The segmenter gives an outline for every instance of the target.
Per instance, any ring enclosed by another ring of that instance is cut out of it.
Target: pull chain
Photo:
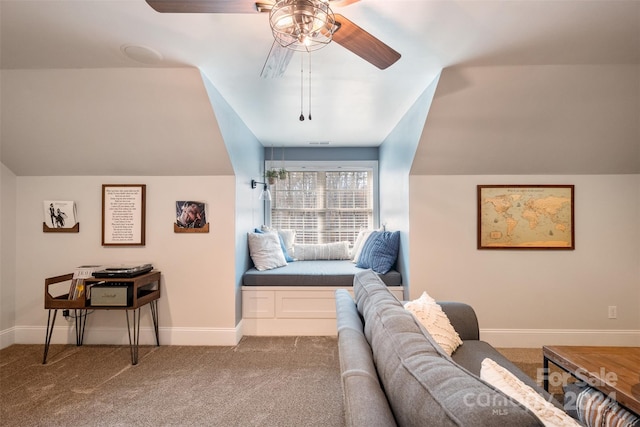
[[[309,74],[309,101],[308,99],[309,106],[309,110],[308,119],[311,120],[312,120],[311,111],[311,57],[310,52],[308,52],[308,56]]]
[[[299,118],[300,121],[304,121],[305,120],[303,112],[303,79],[304,75],[303,70],[303,56],[301,53],[301,104],[300,102],[301,108],[301,112]]]

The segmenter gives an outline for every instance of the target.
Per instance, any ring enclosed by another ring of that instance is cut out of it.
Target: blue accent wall
[[[379,163],[380,223],[390,231],[400,230],[401,240],[397,267],[402,275],[405,288],[405,296],[407,296],[410,283],[409,266],[409,174],[425,123],[439,79],[439,74],[417,100],[407,113],[379,147]]]
[[[355,161],[374,160],[378,160],[378,147],[337,147],[323,146],[321,147],[290,147],[284,148],[285,161],[347,161],[351,160]],[[271,157],[272,147],[264,147],[264,158],[266,162],[272,160],[276,163],[283,159],[282,152],[283,148],[273,146],[273,158]]]
[[[264,204],[258,200],[259,194],[258,190],[251,189],[251,179],[259,179],[263,175],[264,159],[264,148],[253,134],[207,78],[206,75],[202,75],[203,80],[230,158],[234,170],[236,187],[235,220],[236,241],[235,248],[235,283],[236,325],[242,320],[242,299],[241,295],[242,275],[252,265],[248,251],[247,232],[262,224],[264,216]]]

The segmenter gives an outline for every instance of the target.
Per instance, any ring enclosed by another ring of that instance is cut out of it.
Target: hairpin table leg
[[[129,341],[131,353],[131,357],[132,365],[136,365],[138,361],[138,347],[139,343],[140,323],[140,308],[132,310],[125,310],[127,321]],[[131,325],[129,318],[129,311],[133,311],[133,322]]]
[[[150,302],[150,306],[153,323],[155,335],[156,345],[159,346],[159,332],[158,319],[157,300],[154,300]]]
[[[86,322],[87,314],[87,310],[83,309],[75,309],[74,312],[75,320],[76,342],[76,346],[83,346],[83,340]]]
[[[46,364],[47,357],[50,343],[57,313],[58,309],[48,309],[48,317],[47,328],[45,338],[45,343],[43,359],[43,364]],[[52,310],[53,312],[53,318],[52,315]]]

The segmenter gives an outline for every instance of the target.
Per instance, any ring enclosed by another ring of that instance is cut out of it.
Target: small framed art
[[[108,184],[102,186],[102,246],[145,246],[145,219],[146,211],[145,207],[146,185],[142,184]]]
[[[77,221],[76,205],[74,201],[56,201],[48,200],[43,202],[44,210],[43,232],[54,232],[79,233],[79,224]]]
[[[209,224],[207,220],[206,203],[201,201],[176,201],[176,221],[174,224],[174,232],[179,233],[209,233]]]
[[[560,249],[571,250],[575,249],[574,196],[574,185],[477,185],[477,249]]]

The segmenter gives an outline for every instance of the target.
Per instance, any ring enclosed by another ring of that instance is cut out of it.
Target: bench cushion
[[[290,263],[286,266],[270,270],[260,271],[253,268],[244,273],[243,280],[243,286],[331,286],[352,287],[355,274],[366,270],[358,267],[352,262],[348,260],[316,260],[314,261],[298,261]],[[402,276],[398,271],[392,270],[385,274],[379,276],[387,286],[402,286]]]

